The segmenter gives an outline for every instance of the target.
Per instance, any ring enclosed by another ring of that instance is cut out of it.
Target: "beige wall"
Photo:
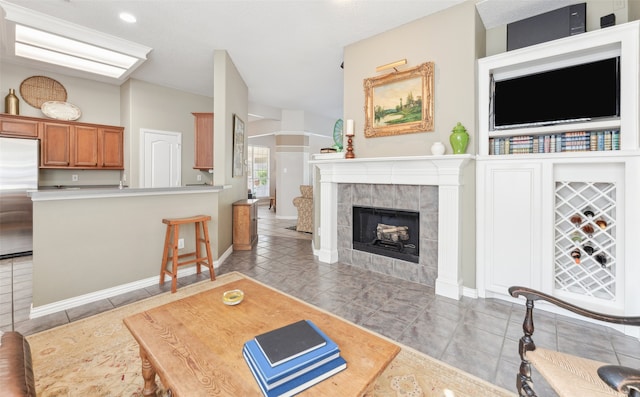
[[[90,123],[113,125],[121,125],[119,102],[119,86],[48,72],[40,70],[1,62],[0,85],[0,95],[4,98],[8,92],[9,88],[14,88],[20,101],[20,115],[45,118],[41,110],[28,104],[20,94],[20,84],[27,78],[33,76],[47,76],[59,82],[65,89],[67,93],[67,101],[81,108],[82,116],[78,121]],[[40,170],[39,182],[42,186],[91,184],[108,185],[117,185],[120,179],[120,171],[64,170],[46,169],[48,170]],[[72,182],[71,174],[78,174],[78,182]]]
[[[356,128],[354,150],[356,157],[382,157],[431,155],[430,146],[438,140],[445,144],[447,154],[453,153],[448,139],[452,129],[458,121],[466,126],[470,136],[467,153],[473,154],[477,153],[476,61],[484,55],[486,46],[484,25],[476,11],[474,2],[469,1],[351,45],[345,47],[344,119],[354,119]],[[364,96],[363,79],[376,76],[375,67],[403,58],[407,59],[409,68],[425,62],[435,62],[434,119],[435,131],[376,138],[365,138],[363,133],[364,125]],[[463,249],[461,253],[463,285],[475,289],[475,165],[472,161],[463,171],[462,206]],[[317,237],[313,243],[319,246]]]
[[[0,78],[0,90],[7,93],[9,88],[15,88],[20,100],[20,114],[33,117],[44,117],[41,111],[27,104],[19,93],[20,82],[31,76],[43,75],[53,78],[64,86],[67,92],[67,101],[81,108],[82,116],[78,121],[90,123],[125,126],[125,140],[124,144],[126,184],[133,187],[139,186],[139,132],[141,128],[178,132],[182,132],[182,184],[212,182],[213,178],[211,174],[193,169],[194,159],[194,120],[192,112],[213,112],[213,98],[192,94],[132,79],[127,81],[121,86],[96,82],[90,80],[45,72],[41,70],[21,67],[10,64],[2,64],[2,74]],[[40,170],[40,182],[41,186],[66,185],[117,185],[123,173],[119,171],[103,170],[98,171],[86,170]],[[78,182],[72,182],[70,174],[78,174]],[[202,177],[202,181],[196,181],[199,173]]]
[[[182,133],[182,170],[181,174],[182,186],[191,183],[213,182],[211,174],[193,169],[194,161],[194,117],[191,112],[213,112],[213,98],[192,94],[177,90],[152,84],[131,78],[122,88],[121,102],[123,107],[122,114],[128,117],[122,121],[126,128],[125,133],[125,167],[127,175],[127,180],[130,186],[139,187],[140,169],[140,130],[145,129],[178,132]],[[202,175],[202,181],[197,182],[197,175]]]
[[[231,136],[233,113],[247,122],[248,88],[225,51],[216,51],[214,73],[216,85],[215,95],[220,99],[215,108],[212,98],[187,93],[137,80],[129,80],[120,87],[73,78],[48,74],[64,85],[70,94],[68,100],[83,109],[82,121],[125,126],[125,163],[127,182],[136,187],[138,182],[140,128],[182,132],[182,183],[196,183],[199,171],[193,170],[193,139],[194,119],[191,112],[214,112],[214,176],[203,172],[203,181],[211,181],[228,188],[219,193],[169,196],[164,198],[148,197],[41,202],[34,204],[34,264],[39,270],[34,272],[34,305],[41,305],[134,281],[159,273],[164,231],[162,218],[206,214],[213,217],[210,230],[215,260],[232,245],[232,202],[246,198],[246,176],[233,178],[231,174],[232,142]],[[51,183],[68,179],[69,173],[81,173],[80,182],[118,184],[120,171],[64,171],[45,179]],[[6,91],[17,86],[26,76],[46,74],[41,71],[22,69],[3,64],[0,88]],[[41,117],[35,109],[21,114]],[[95,279],[85,280],[87,274],[97,275]]]
[[[183,217],[202,214],[213,216],[209,228],[212,235],[218,222],[217,209],[218,193],[191,194],[43,201],[34,202],[33,306],[36,307],[159,275],[166,227],[162,222],[162,218]],[[185,252],[193,247],[193,228],[181,228],[181,236],[185,237]],[[220,251],[212,244],[212,253],[215,259],[219,256]]]
[[[214,55],[214,97],[218,98],[214,103],[214,185],[224,185],[229,188],[219,194],[218,209],[217,238],[219,252],[225,252],[232,244],[232,203],[238,200],[247,198],[247,179],[245,171],[241,177],[232,177],[233,145],[233,115],[238,115],[245,124],[244,160],[246,159],[248,108],[248,88],[228,53],[223,50],[215,50]]]
[[[632,21],[640,19],[640,1],[636,0],[630,0],[632,1],[628,1],[629,15],[629,21]]]
[[[59,82],[65,89],[67,93],[67,101],[79,107],[83,113],[79,121],[90,123],[113,125],[120,125],[119,90],[119,86],[92,81],[80,78],[63,75],[6,63],[2,63],[2,73],[0,77],[0,91],[3,99],[9,88],[14,88],[20,100],[20,115],[35,117],[45,117],[41,111],[25,102],[20,93],[20,84],[27,78],[33,76],[47,76]]]
[[[354,146],[355,157],[377,157],[430,155],[430,146],[437,141],[444,142],[450,154],[449,134],[457,122],[464,123],[471,136],[468,153],[474,153],[477,146],[475,137],[476,123],[475,78],[475,65],[477,50],[478,20],[474,2],[466,2],[457,6],[417,20],[384,33],[347,46],[344,50],[344,119],[354,119],[356,132]],[[434,115],[435,131],[386,137],[365,138],[363,132],[365,121],[363,109],[365,102],[363,83],[364,79],[384,74],[375,72],[375,67],[404,58],[408,61],[407,68],[427,62],[435,62],[435,111]]]

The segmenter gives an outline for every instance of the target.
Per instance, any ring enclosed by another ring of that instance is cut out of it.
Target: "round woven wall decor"
[[[49,101],[58,101],[65,102],[67,98],[67,94],[66,90],[62,84],[55,80],[45,76],[32,76],[23,81],[20,86],[20,93],[25,102],[34,107],[40,109],[43,103]]]

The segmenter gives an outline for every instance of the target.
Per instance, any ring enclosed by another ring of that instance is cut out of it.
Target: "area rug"
[[[142,396],[142,379],[138,345],[122,322],[123,318],[145,310],[247,277],[236,272],[218,276],[215,281],[205,281],[181,288],[174,294],[166,293],[118,308],[81,320],[32,335],[28,337],[32,352],[35,371],[37,395],[41,397],[62,396],[93,396],[97,397],[126,396]],[[512,396],[516,395],[405,346],[401,346],[401,351],[374,383],[367,397],[425,397]],[[167,394],[159,381],[158,397]]]

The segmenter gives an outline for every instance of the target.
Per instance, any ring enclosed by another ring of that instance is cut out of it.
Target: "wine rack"
[[[557,181],[555,187],[555,257],[554,276],[555,288],[558,290],[608,301],[616,300],[616,207],[616,183],[586,182],[573,182]]]

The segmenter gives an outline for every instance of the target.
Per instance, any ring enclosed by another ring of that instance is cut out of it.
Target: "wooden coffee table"
[[[399,351],[399,346],[339,318],[249,279],[242,279],[126,318],[124,322],[140,346],[145,396],[154,396],[157,388],[155,377],[156,373],[166,388],[171,390],[174,396],[192,397],[209,395],[222,396],[262,396],[261,392],[242,355],[243,344],[256,335],[301,319],[310,319],[338,344],[348,368],[302,392],[306,396],[362,396]],[[242,289],[245,294],[244,300],[236,306],[228,306],[222,303],[222,292],[232,289]]]

